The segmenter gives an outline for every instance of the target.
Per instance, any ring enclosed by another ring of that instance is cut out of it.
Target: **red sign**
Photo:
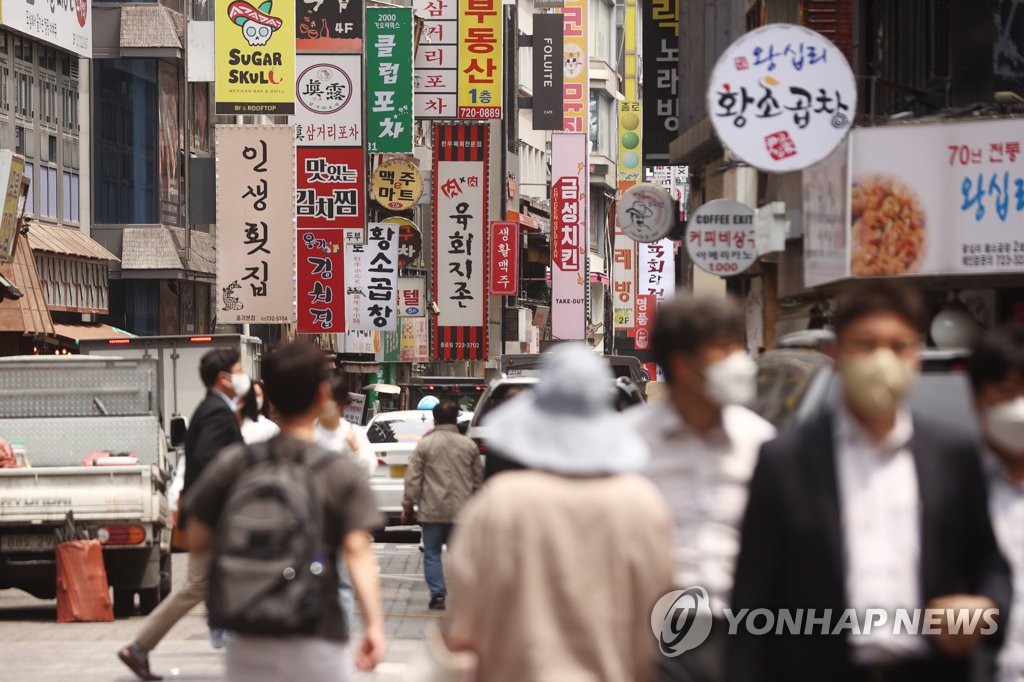
[[[366,226],[365,191],[366,182],[365,163],[362,149],[357,147],[300,147],[296,148],[297,165],[296,186],[296,224],[299,229],[314,228],[355,229],[364,230]]]
[[[519,266],[519,224],[512,222],[495,221],[490,223],[488,271],[489,275],[489,294],[496,295],[515,296],[518,292]]]
[[[297,333],[340,333],[345,331],[344,250],[344,231],[336,229],[299,229],[297,248]]]
[[[646,294],[636,296],[636,313],[635,346],[636,350],[648,350],[651,346],[651,335],[654,325],[654,320],[657,302],[657,297],[653,295]]]

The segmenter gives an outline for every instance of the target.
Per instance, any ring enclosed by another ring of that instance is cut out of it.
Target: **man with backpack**
[[[345,644],[350,636],[341,612],[338,597],[338,564],[345,560],[364,615],[364,636],[354,659],[359,670],[372,670],[385,654],[382,608],[376,563],[366,531],[382,525],[365,473],[352,462],[316,445],[315,423],[331,395],[322,353],[307,344],[291,343],[265,357],[262,373],[268,398],[280,414],[281,435],[264,444],[233,447],[223,452],[209,467],[185,500],[190,514],[189,539],[191,552],[213,552],[207,603],[211,627],[226,628],[231,634],[227,647],[226,665],[228,682],[256,682],[292,679],[309,682],[345,680]]]

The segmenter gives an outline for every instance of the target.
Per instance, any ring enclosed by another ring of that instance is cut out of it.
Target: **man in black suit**
[[[223,448],[242,441],[236,401],[249,391],[251,380],[242,369],[239,352],[232,349],[214,349],[204,355],[200,363],[200,376],[208,391],[206,398],[196,409],[191,419],[185,442],[185,473],[183,490],[180,499],[185,499],[185,494],[200,477],[205,468]],[[187,582],[159,605],[146,620],[135,641],[121,649],[118,653],[120,659],[142,680],[156,680],[163,679],[150,671],[148,654],[182,616],[205,599],[207,590],[210,555],[190,553]],[[185,529],[185,515],[179,504],[179,520],[181,527]]]
[[[988,514],[985,486],[974,441],[941,422],[908,411],[904,399],[918,371],[922,306],[916,291],[891,282],[871,281],[856,286],[840,303],[836,317],[841,395],[832,409],[763,446],[751,485],[733,594],[732,616],[762,608],[776,614],[776,627],[758,637],[741,621],[729,643],[729,679],[735,682],[799,682],[822,680],[833,682],[959,682],[969,679],[967,655],[980,644],[985,619],[969,635],[949,625],[949,614],[992,617],[998,627],[1007,620],[1012,588],[1009,568],[998,549]],[[927,613],[921,615],[920,635],[895,626],[899,609],[942,609],[928,627]],[[784,609],[815,609],[814,620],[797,627],[780,627],[778,614]],[[845,608],[854,610],[858,626],[838,628]],[[756,621],[755,633],[765,624],[763,616]],[[874,628],[864,625],[873,612]]]

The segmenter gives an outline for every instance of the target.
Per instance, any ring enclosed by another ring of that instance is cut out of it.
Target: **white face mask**
[[[889,348],[880,348],[866,355],[843,359],[840,367],[845,387],[847,398],[854,409],[871,416],[878,416],[888,414],[898,406],[912,386],[917,374],[916,362],[903,360]]]
[[[987,409],[983,417],[983,425],[985,436],[1003,453],[1016,459],[1024,459],[1024,398],[1018,398],[1012,401],[1000,404]]]
[[[231,385],[236,397],[240,398],[245,396],[249,391],[252,385],[250,377],[246,373],[242,372],[243,373],[231,373]]]
[[[705,381],[704,392],[709,399],[720,406],[748,404],[756,395],[757,364],[745,351],[737,350],[721,361],[711,364],[705,371]]]

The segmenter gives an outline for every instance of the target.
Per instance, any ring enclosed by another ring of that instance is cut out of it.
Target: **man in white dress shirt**
[[[1001,550],[1010,564],[1014,580],[1014,596],[1008,619],[1004,621],[1005,634],[1002,648],[997,655],[994,678],[998,682],[1021,682],[1024,678],[1024,326],[1017,325],[986,335],[974,349],[968,368],[982,437],[982,459],[989,489],[989,507],[994,531]]]
[[[744,349],[745,317],[741,305],[729,298],[696,298],[685,293],[664,304],[658,311],[653,338],[655,357],[665,372],[669,390],[664,399],[627,414],[651,450],[651,459],[645,473],[661,491],[674,515],[674,584],[679,590],[700,586],[708,592],[713,621],[710,639],[694,650],[660,660],[656,681],[711,682],[724,679],[725,625],[722,615],[730,600],[735,562],[740,546],[740,526],[747,499],[747,489],[761,445],[775,436],[775,427],[744,406],[756,395],[756,365]]]

